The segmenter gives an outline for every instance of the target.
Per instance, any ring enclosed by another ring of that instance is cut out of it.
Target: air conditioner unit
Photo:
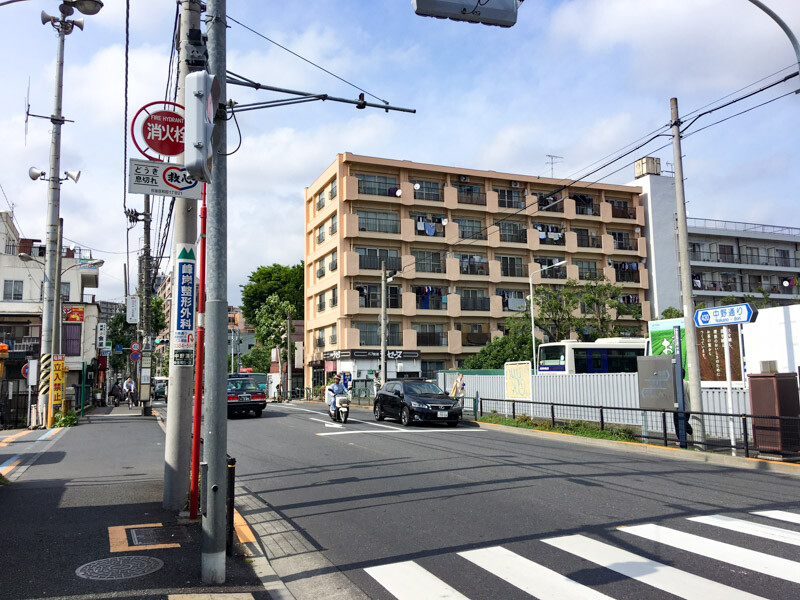
[[[469,181],[469,176],[464,175],[460,175],[459,177],[459,181],[463,183],[468,183]]]
[[[520,183],[517,181],[511,181],[510,184],[512,188],[518,188],[520,187]]]

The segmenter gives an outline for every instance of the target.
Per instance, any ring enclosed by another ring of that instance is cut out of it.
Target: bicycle
[[[130,409],[135,405],[134,398],[134,392],[131,390],[126,390],[125,392],[125,396],[128,404],[128,408]]]

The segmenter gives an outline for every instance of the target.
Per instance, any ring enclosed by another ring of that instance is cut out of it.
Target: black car
[[[424,381],[404,380],[390,380],[378,391],[374,404],[374,415],[376,420],[381,421],[385,418],[397,418],[404,426],[408,426],[415,422],[445,422],[451,427],[456,427],[462,415],[462,408],[459,400],[449,396],[434,383]]]

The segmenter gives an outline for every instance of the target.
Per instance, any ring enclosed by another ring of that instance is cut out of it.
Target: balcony
[[[640,274],[638,270],[625,270],[615,269],[615,274],[616,282],[640,282]]]
[[[634,243],[629,240],[624,239],[622,240],[614,239],[614,250],[631,251],[635,251],[638,249],[638,245]]]
[[[362,347],[369,346],[380,346],[381,344],[379,331],[360,331],[359,341]],[[402,346],[402,338],[400,332],[396,331],[390,331],[387,336],[387,346]]]
[[[436,202],[443,202],[443,197],[439,189],[434,190],[426,188],[422,188],[418,190],[416,188],[414,191],[414,199],[419,200],[429,201]]]
[[[380,308],[380,291],[359,296],[359,308]],[[400,296],[397,294],[387,295],[386,303],[388,309],[400,308]]]
[[[415,266],[417,272],[430,273],[443,273],[443,266],[441,260],[436,261],[434,260],[416,259]]]
[[[501,261],[501,275],[504,277],[528,277],[528,266],[523,264],[503,264]]]
[[[442,300],[442,296],[436,296],[430,293],[426,303],[422,295],[416,295],[416,310],[442,310],[444,306]]]
[[[579,267],[578,276],[579,280],[596,280],[598,277],[598,273],[596,269],[587,269]]]
[[[461,340],[462,346],[473,346],[471,347],[479,346],[481,347],[486,345],[490,340],[490,334],[482,332],[461,332]]]
[[[601,238],[596,236],[586,235],[577,235],[577,246],[584,248],[593,248],[598,249],[602,248],[602,243]]]
[[[488,311],[490,308],[490,297],[486,296],[478,297],[469,297],[461,296],[461,309],[464,311]]]
[[[487,233],[484,228],[474,227],[468,226],[466,227],[460,224],[459,225],[459,238],[464,239],[468,239],[487,240]]]
[[[599,204],[594,203],[588,204],[586,203],[576,202],[576,215],[595,216],[600,217],[600,208]]]
[[[498,198],[498,206],[501,208],[520,209],[518,210],[524,209],[526,205],[523,200],[517,199]]]
[[[501,230],[500,234],[500,238],[502,242],[522,243],[527,243],[527,230],[521,229],[522,230],[504,232]]]
[[[372,218],[359,217],[358,221],[359,227],[359,231],[363,231],[383,233],[389,233],[396,234],[400,233],[400,222],[396,219]]]
[[[562,213],[564,212],[563,201],[559,201],[553,198],[540,198],[538,201],[538,210],[540,211]]]
[[[476,262],[459,261],[459,272],[463,275],[473,275],[488,276],[489,272],[489,267],[488,260],[484,261]]]
[[[325,275],[325,271],[324,267],[317,269],[316,274],[317,278],[321,278]]]
[[[323,337],[318,337],[316,338],[315,339],[315,348],[324,348],[325,346],[325,338]]]
[[[617,207],[612,205],[612,209],[611,214],[612,218],[632,219],[636,219],[636,207]]]
[[[567,279],[567,272],[566,267],[556,267],[540,271],[539,275],[543,279]]]
[[[374,182],[361,180],[359,178],[358,183],[358,190],[359,194],[395,197],[396,193],[399,189],[399,183]]]
[[[417,332],[417,346],[447,346],[447,334],[443,332]]]
[[[459,204],[479,205],[484,206],[486,205],[486,196],[485,192],[471,191],[466,191],[458,188],[457,195],[457,200]]]
[[[714,262],[760,266],[765,266],[795,268],[800,268],[800,259],[789,257],[783,257],[743,254],[739,256],[729,253],[725,253],[706,251],[690,251],[690,260],[698,262]]]
[[[374,255],[365,255],[359,254],[359,268],[367,270],[380,270],[382,261],[385,261],[387,270],[401,270],[402,266],[400,257],[382,257]]]

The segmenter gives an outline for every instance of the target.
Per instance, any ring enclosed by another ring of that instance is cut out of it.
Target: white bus
[[[537,349],[538,353],[537,370],[539,374],[628,373],[637,371],[637,357],[647,355],[649,340],[644,338],[602,338],[592,342],[583,342],[568,340],[540,344]]]

